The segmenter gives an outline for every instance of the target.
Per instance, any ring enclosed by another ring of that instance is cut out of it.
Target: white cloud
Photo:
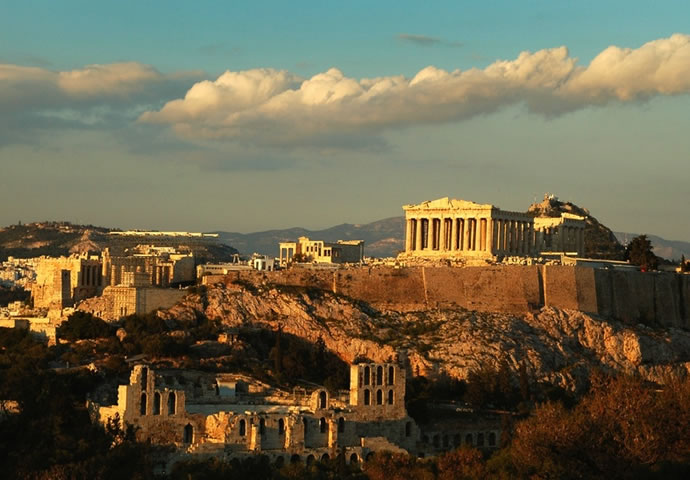
[[[364,79],[348,78],[336,67],[305,80],[284,70],[258,69],[239,72],[226,72],[216,80],[196,83],[183,98],[169,102],[163,108],[143,113],[139,121],[170,125],[182,136],[194,139],[227,139],[259,144],[277,145],[290,144],[305,145],[320,144],[324,138],[376,132],[394,127],[462,120],[523,101],[532,112],[550,115],[614,101],[631,101],[658,95],[686,93],[690,91],[690,35],[675,34],[671,37],[650,42],[637,49],[607,48],[586,67],[580,66],[564,47],[521,53],[515,60],[495,62],[484,69],[455,70],[451,72],[431,66],[420,71],[412,79],[399,76]]]

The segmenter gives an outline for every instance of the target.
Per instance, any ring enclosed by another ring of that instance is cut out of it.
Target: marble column
[[[414,220],[410,219],[407,219],[406,222],[405,248],[405,252],[411,251],[411,247],[413,231],[413,224]]]
[[[415,250],[420,251],[418,250],[422,250],[422,233],[423,229],[422,220],[420,217],[415,220],[416,224],[416,229],[415,233],[416,237],[415,244]]]
[[[451,251],[455,251],[458,249],[457,242],[458,223],[458,219],[452,217],[451,222],[451,228],[450,249]]]
[[[439,244],[439,250],[442,251],[447,251],[447,247],[446,236],[447,236],[446,221],[445,217],[442,216],[440,220]]]
[[[495,221],[491,218],[487,218],[487,228],[488,234],[486,251],[493,255],[494,246],[495,242],[495,232],[496,226]]]

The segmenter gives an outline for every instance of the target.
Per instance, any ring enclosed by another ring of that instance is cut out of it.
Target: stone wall
[[[399,268],[389,267],[337,269],[328,271],[295,268],[276,272],[236,271],[225,277],[214,277],[212,281],[262,283],[327,290],[369,303],[376,308],[410,311],[432,308],[458,308],[520,314],[545,306],[577,310],[620,320],[629,324],[639,323],[690,328],[690,276],[670,273],[645,273],[633,270],[597,269],[589,267],[544,265],[538,266],[507,265],[479,267],[417,267]]]

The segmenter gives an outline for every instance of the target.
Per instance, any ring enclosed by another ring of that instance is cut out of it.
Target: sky
[[[591,214],[616,231],[654,234],[670,239],[690,241],[690,114],[690,1],[604,1],[295,2],[189,1],[22,1],[0,1],[0,225],[57,219],[120,228],[247,232],[299,226],[316,230],[342,223],[361,224],[402,214],[402,205],[449,196],[521,212],[547,192],[590,210]]]

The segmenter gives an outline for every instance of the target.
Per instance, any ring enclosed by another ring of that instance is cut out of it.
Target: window
[[[495,432],[490,432],[488,435],[488,445],[492,447],[496,446],[496,436]]]
[[[262,418],[259,423],[259,431],[260,435],[264,435],[265,433],[265,420]]]
[[[394,374],[395,370],[393,366],[389,366],[388,371],[388,385],[394,385]]]
[[[303,421],[304,433],[306,437],[306,435],[308,431],[308,420],[305,416],[303,419]]]
[[[364,389],[364,405],[370,405],[370,392],[367,388],[365,391]]]
[[[340,417],[338,421],[338,433],[344,433],[345,429],[345,421],[343,417]]]
[[[175,415],[176,411],[176,396],[174,392],[171,392],[168,397],[168,415]]]
[[[285,424],[284,419],[280,418],[278,424],[278,433],[279,435],[283,435],[285,432]]]
[[[325,418],[321,417],[319,421],[320,434],[321,433],[326,433],[327,429],[327,423]]]
[[[153,411],[153,415],[160,415],[161,405],[161,396],[159,392],[155,392],[154,395]]]
[[[244,419],[241,419],[239,423],[239,435],[241,436],[245,436],[246,434],[246,423]]]
[[[321,409],[325,409],[327,405],[327,395],[325,391],[321,391],[319,394],[319,408]]]
[[[383,393],[381,389],[378,389],[376,395],[376,401],[377,405],[382,405],[383,403]]]
[[[377,375],[376,384],[378,385],[382,385],[383,383],[383,368],[382,366],[378,366],[377,369]]]
[[[389,405],[393,405],[394,395],[392,388],[391,390],[388,390],[388,403]]]
[[[147,398],[146,393],[142,393],[141,395],[140,402],[140,414],[142,415],[146,415],[147,411]]]
[[[479,447],[483,447],[484,445],[484,434],[482,433],[478,433],[477,438],[477,446]]]
[[[472,434],[467,434],[465,438],[465,444],[469,445],[473,445],[473,439]]]
[[[370,367],[368,366],[366,366],[364,370],[364,385],[369,385],[370,383]]]

